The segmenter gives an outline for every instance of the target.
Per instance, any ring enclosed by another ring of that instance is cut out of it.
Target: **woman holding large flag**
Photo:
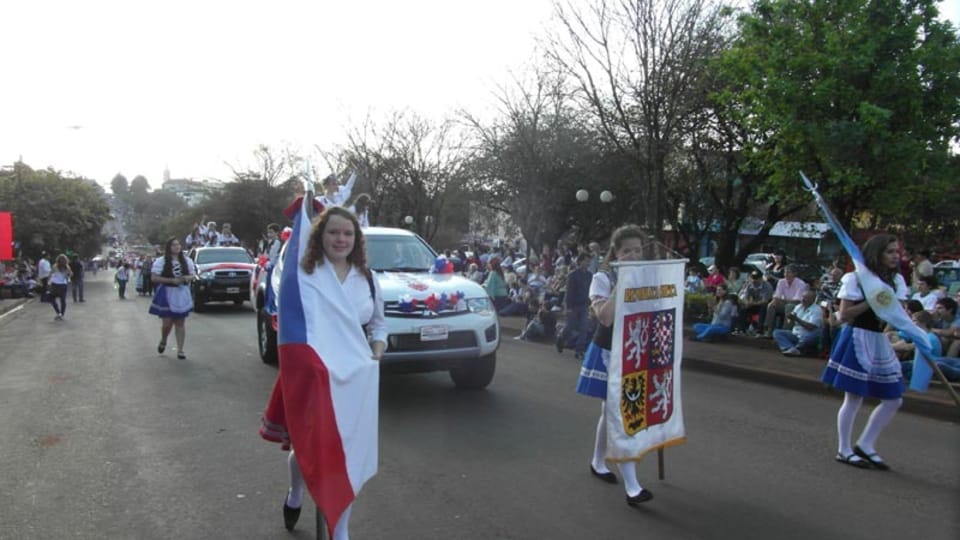
[[[844,392],[844,400],[838,412],[837,423],[839,442],[836,458],[838,462],[860,468],[890,469],[874,448],[878,437],[889,423],[902,403],[901,397],[905,389],[899,361],[888,339],[883,332],[884,323],[865,300],[864,291],[855,272],[844,274],[837,296],[840,300],[838,318],[846,324],[841,331],[832,350],[830,359],[822,377],[823,381]],[[861,248],[866,268],[894,289],[897,300],[906,301],[908,293],[907,285],[899,271],[899,244],[896,236],[881,234],[869,238]],[[853,424],[864,397],[878,398],[881,402],[873,411],[856,445],[852,445]],[[892,297],[886,302],[896,302]]]
[[[364,236],[358,220],[347,208],[328,206],[311,227],[305,203],[292,205],[294,226],[284,257],[278,296],[280,373],[264,415],[260,433],[264,438],[293,448],[288,457],[290,487],[282,505],[285,527],[292,531],[299,517],[306,486],[325,519],[334,540],[347,540],[350,508],[364,483],[375,474],[377,467],[379,361],[386,347],[386,332],[381,291],[366,262]]]
[[[627,225],[615,230],[611,237],[609,251],[600,270],[594,274],[589,290],[589,296],[592,311],[600,323],[584,357],[576,390],[582,394],[607,400],[607,369],[610,359],[613,340],[613,326],[615,318],[616,299],[614,293],[616,289],[616,271],[609,263],[616,261],[641,261],[646,234],[640,227]],[[602,401],[601,412],[596,431],[594,450],[590,466],[591,475],[609,483],[617,483],[616,475],[606,466],[605,457],[607,453],[606,406]],[[624,483],[627,504],[634,506],[653,498],[653,494],[638,483],[635,461],[617,462]]]

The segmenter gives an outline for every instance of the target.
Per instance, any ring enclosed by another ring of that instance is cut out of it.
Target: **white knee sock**
[[[341,515],[337,525],[334,530],[333,540],[349,540],[348,524],[352,507],[352,504],[347,507]]]
[[[863,397],[847,392],[845,395],[843,403],[840,408],[837,416],[838,438],[838,452],[843,456],[847,456],[853,453],[851,443],[853,426],[859,409],[862,403]]]
[[[638,480],[636,469],[636,463],[631,461],[632,462],[622,462],[617,464],[619,470],[623,479],[625,491],[628,496],[637,496],[643,489]]]
[[[603,473],[610,472],[605,462],[606,448],[605,408],[605,403],[601,401],[601,412],[596,431],[594,451],[591,462],[592,467],[599,473]]]
[[[880,404],[873,410],[857,444],[865,452],[869,454],[875,453],[875,444],[879,435],[892,419],[895,414],[902,404],[902,399],[899,398],[890,400],[882,400]]]
[[[299,467],[295,457],[294,451],[291,451],[288,457],[288,465],[290,477],[290,487],[288,491],[286,505],[292,508],[300,508],[302,504],[304,488],[304,481]]]

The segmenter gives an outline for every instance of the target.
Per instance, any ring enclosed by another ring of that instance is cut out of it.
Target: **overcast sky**
[[[5,1],[0,8],[0,79],[0,164],[10,164],[21,156],[29,166],[75,172],[107,185],[118,171],[131,179],[140,173],[159,189],[165,165],[174,177],[229,179],[230,171],[224,162],[239,165],[252,163],[251,152],[258,144],[305,149],[342,142],[345,126],[360,122],[369,112],[376,118],[405,107],[437,119],[460,106],[476,112],[489,104],[491,89],[532,57],[535,39],[551,16],[551,0],[350,0],[199,1],[169,0],[162,2],[112,1]],[[960,19],[960,0],[941,2],[941,11],[956,24]]]

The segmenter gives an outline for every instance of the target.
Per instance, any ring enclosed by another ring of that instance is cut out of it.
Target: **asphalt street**
[[[559,355],[549,346],[513,341],[508,334],[502,342],[494,384],[480,392],[456,392],[446,374],[384,376],[381,389],[380,470],[355,503],[350,531],[354,539],[813,539],[957,539],[960,535],[960,425],[905,413],[897,415],[878,446],[894,471],[862,471],[833,462],[837,399],[683,369],[683,401],[688,443],[666,451],[666,479],[658,481],[655,458],[640,464],[641,480],[657,497],[638,510],[625,505],[623,487],[607,485],[589,476],[588,465],[600,403],[572,392],[579,366],[569,352]],[[188,318],[186,361],[176,360],[172,347],[158,356],[159,320],[147,314],[147,298],[117,299],[105,273],[87,283],[87,303],[69,305],[65,322],[53,321],[53,308],[34,302],[0,320],[0,539],[313,539],[313,512],[306,512],[294,534],[283,529],[280,508],[287,485],[285,454],[257,436],[258,421],[277,372],[256,357],[255,312],[225,303]]]

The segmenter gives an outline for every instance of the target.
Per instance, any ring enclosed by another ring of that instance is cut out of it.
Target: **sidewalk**
[[[820,381],[819,377],[825,365],[825,360],[811,357],[790,357],[780,354],[771,340],[731,336],[718,343],[701,343],[688,338],[693,332],[687,327],[683,347],[683,362],[686,367],[725,376],[754,381],[819,394],[840,396],[838,392]],[[935,380],[926,394],[909,391],[904,395],[902,410],[949,421],[960,423],[960,408],[955,404],[942,384]],[[511,339],[523,329],[524,317],[500,317],[504,339]]]
[[[0,319],[7,313],[11,312],[16,309],[30,301],[36,298],[20,298],[12,299],[6,298],[0,301]]]

